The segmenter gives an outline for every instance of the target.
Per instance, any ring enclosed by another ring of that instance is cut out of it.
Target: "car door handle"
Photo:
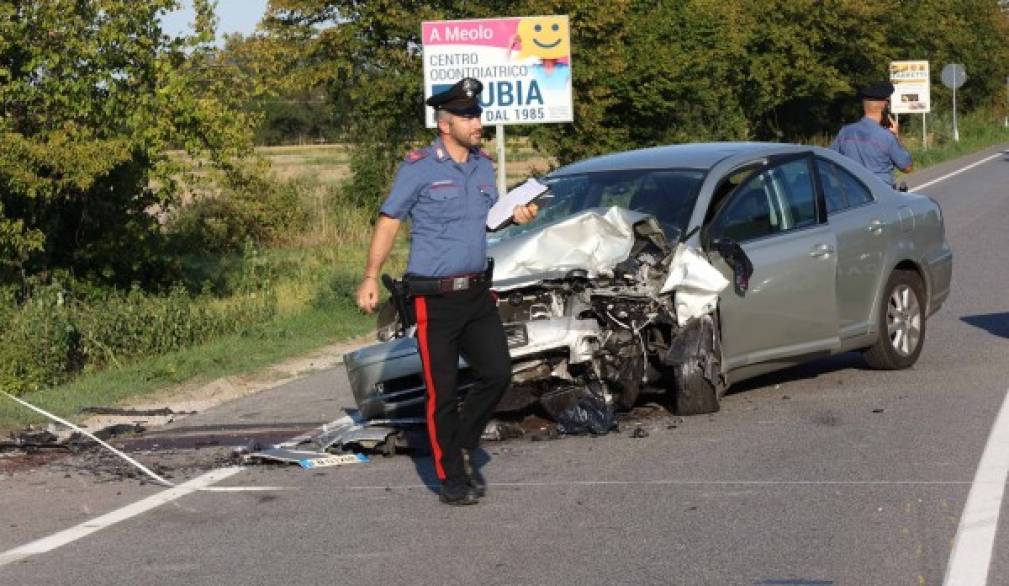
[[[882,233],[883,227],[883,222],[877,219],[869,223],[866,229],[867,232],[878,234]]]
[[[810,257],[819,258],[828,257],[834,253],[834,248],[830,245],[821,243],[816,245],[812,247],[809,253]]]

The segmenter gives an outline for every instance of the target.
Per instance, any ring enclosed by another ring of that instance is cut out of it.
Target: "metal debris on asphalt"
[[[495,419],[488,423],[481,437],[482,441],[503,441],[509,439],[524,437],[525,431],[519,423],[512,421],[506,421]]]
[[[144,417],[153,416],[191,415],[198,413],[195,411],[175,411],[170,408],[146,409],[135,409],[94,406],[92,407],[85,407],[79,410],[78,414],[104,415],[117,416]]]
[[[126,454],[105,442],[104,440],[72,423],[27,402],[4,391],[0,391],[3,395],[34,412],[44,416],[53,421],[66,426],[85,436],[90,438],[119,457],[128,462],[158,483],[172,488],[176,485],[170,482]]]
[[[101,438],[58,416],[10,394],[5,391],[0,390],[0,394],[30,410],[49,419],[54,422],[70,428],[82,436],[89,438],[119,458],[125,461],[158,484],[170,488],[175,488],[177,485],[153,471],[135,459],[109,444]],[[284,490],[284,487],[262,486],[228,486],[224,487],[204,487],[193,490],[204,492],[227,492]]]

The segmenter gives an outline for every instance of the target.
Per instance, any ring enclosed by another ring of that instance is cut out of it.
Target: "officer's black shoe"
[[[472,450],[464,449],[463,453],[464,469],[466,473],[468,486],[472,488],[475,494],[479,498],[483,498],[486,494],[487,484],[485,479],[478,469],[472,462]]]
[[[439,498],[442,503],[455,506],[473,505],[479,502],[474,490],[466,481],[460,481],[446,480],[442,485]]]

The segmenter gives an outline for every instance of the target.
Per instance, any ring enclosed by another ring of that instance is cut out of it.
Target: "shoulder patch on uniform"
[[[428,156],[428,152],[424,149],[415,149],[406,155],[405,160],[410,163],[414,163]]]

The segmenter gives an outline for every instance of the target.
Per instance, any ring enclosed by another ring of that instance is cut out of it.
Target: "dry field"
[[[322,145],[259,147],[256,152],[269,161],[276,176],[281,179],[313,179],[323,184],[337,183],[349,176],[349,157],[348,146],[343,144]],[[512,185],[532,175],[541,174],[550,169],[553,162],[535,152],[524,138],[508,141],[506,178],[508,184]],[[496,146],[494,140],[487,140],[484,147],[491,155],[496,156]]]

